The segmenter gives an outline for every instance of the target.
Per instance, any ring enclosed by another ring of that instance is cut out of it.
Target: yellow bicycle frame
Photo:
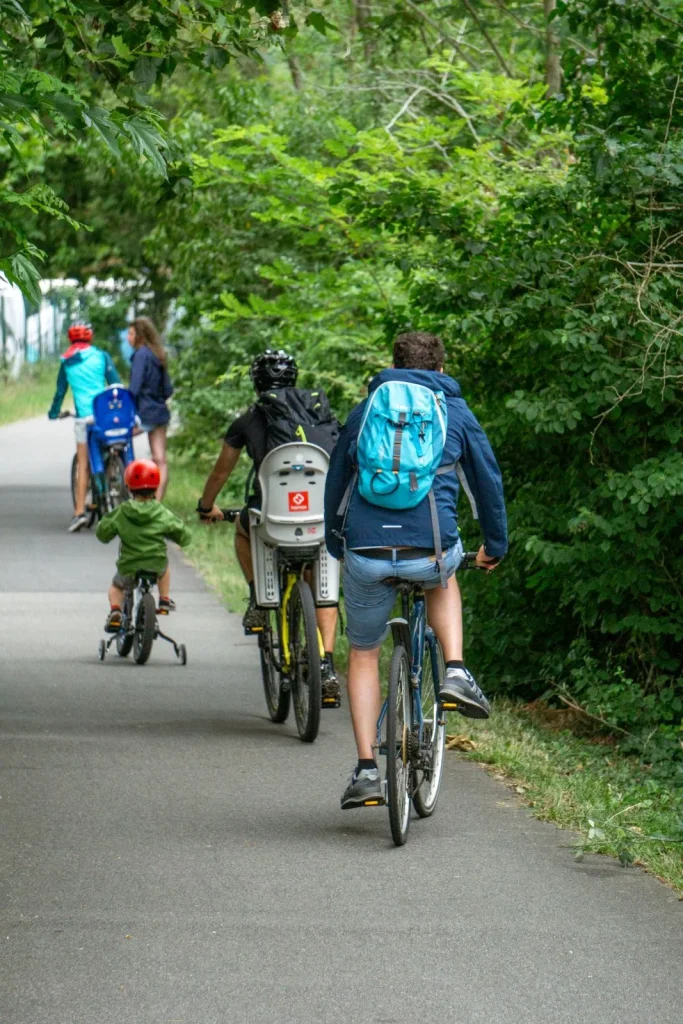
[[[280,633],[282,640],[282,648],[280,653],[281,671],[284,674],[288,674],[290,669],[290,650],[289,635],[288,606],[293,588],[298,578],[295,573],[288,573],[287,580],[284,594],[282,598],[280,607],[278,610],[280,617]],[[319,653],[320,658],[323,659],[325,655],[324,645],[319,627],[317,630]]]

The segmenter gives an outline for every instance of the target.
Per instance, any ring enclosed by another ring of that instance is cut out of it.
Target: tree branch
[[[463,6],[468,11],[491,48],[505,74],[509,77],[513,76],[503,56],[483,22],[473,7],[469,0],[462,0]]]

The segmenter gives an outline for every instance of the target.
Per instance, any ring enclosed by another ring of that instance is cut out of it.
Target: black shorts
[[[247,504],[240,510],[239,517],[239,522],[247,536],[250,536],[249,508],[258,508],[260,503],[258,498],[254,495],[251,495],[247,500]]]

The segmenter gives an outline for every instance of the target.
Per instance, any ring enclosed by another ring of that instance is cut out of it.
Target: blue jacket
[[[448,417],[447,432],[442,465],[459,462],[475,501],[484,536],[485,550],[491,557],[503,557],[507,551],[507,523],[501,474],[487,437],[463,398],[458,383],[446,375],[436,371],[387,369],[377,375],[370,384],[370,393],[387,380],[397,380],[413,382],[445,393]],[[392,546],[433,548],[433,534],[428,497],[413,509],[394,511],[364,501],[355,486],[348,507],[345,529],[345,542],[349,549]],[[326,543],[331,554],[337,558],[343,557],[343,544],[340,536],[342,524],[338,509],[355,470],[351,455],[356,441],[366,402],[362,401],[350,414],[331,457],[325,492]],[[455,472],[436,476],[433,487],[438,513],[443,549],[451,547],[458,540],[457,507],[460,487],[458,477]]]
[[[60,367],[57,379],[56,391],[48,415],[51,420],[57,418],[68,387],[72,390],[76,416],[81,419],[93,415],[92,403],[95,396],[104,390],[107,385],[120,382],[120,377],[109,355],[91,344],[80,342],[76,342],[70,346],[60,358]]]
[[[169,422],[170,414],[165,402],[174,391],[165,368],[159,359],[145,344],[134,350],[131,363],[131,373],[129,389],[135,400],[139,416],[144,426],[162,426]]]

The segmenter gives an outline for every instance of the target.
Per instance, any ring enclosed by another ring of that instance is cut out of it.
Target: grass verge
[[[19,377],[15,381],[0,374],[0,424],[6,424],[39,415],[46,415],[54,395],[58,366],[56,360],[46,360],[35,364],[25,365]],[[64,404],[68,407],[68,402]]]
[[[188,526],[192,534],[192,540],[187,552],[188,557],[231,612],[244,611],[247,590],[234,551],[234,525],[227,523],[204,525],[199,522],[195,509],[212,464],[187,466],[180,458],[171,456],[169,484],[165,502]],[[222,494],[219,500],[224,507],[240,505],[240,496]]]
[[[636,862],[683,894],[683,795],[666,788],[640,761],[617,754],[611,746],[576,737],[567,729],[550,728],[521,706],[499,699],[489,722],[473,722],[451,714],[448,731],[458,737],[453,747],[466,750],[465,757],[486,764],[512,784],[538,817],[579,833],[582,837],[576,848],[577,857],[591,851],[619,857],[624,864]],[[194,536],[187,555],[231,611],[242,611],[246,597],[246,588],[234,555],[232,526],[224,524],[208,527],[199,524],[194,509],[211,466],[185,465],[176,457],[172,462],[167,503],[187,522]],[[345,637],[337,647],[337,664],[345,672],[347,647]],[[219,501],[226,506],[240,504],[240,494],[226,494]]]
[[[467,750],[469,739],[475,746],[463,756],[494,768],[510,783],[538,817],[582,834],[575,851],[580,859],[586,852],[608,854],[619,858],[624,865],[636,863],[672,886],[683,896],[683,794],[670,788],[639,760],[616,753],[612,746],[578,737],[567,730],[539,721],[534,711],[503,700],[497,700],[491,719],[485,722],[474,722],[452,715],[448,726],[463,737],[457,745]]]

